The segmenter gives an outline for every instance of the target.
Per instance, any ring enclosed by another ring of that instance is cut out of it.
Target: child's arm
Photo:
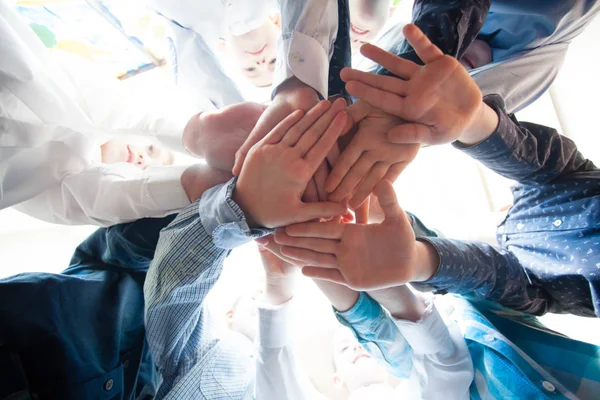
[[[385,290],[375,295],[385,302],[387,306],[398,309],[397,303],[405,302],[410,305],[397,315],[391,315],[383,309],[381,304],[365,293],[361,293],[359,299],[351,309],[345,312],[335,312],[339,321],[350,328],[362,344],[374,355],[381,355],[392,375],[406,380],[405,386],[408,394],[420,399],[437,399],[442,392],[446,398],[459,399],[468,398],[469,388],[473,379],[473,369],[470,355],[461,333],[455,325],[446,325],[434,305],[417,298],[407,286]],[[419,307],[412,307],[420,302]],[[403,318],[410,314],[410,319]]]

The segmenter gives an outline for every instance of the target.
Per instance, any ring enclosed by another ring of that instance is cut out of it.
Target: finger
[[[347,212],[347,208],[338,203],[328,202],[317,202],[315,203],[302,203],[302,206],[296,211],[292,217],[292,223],[300,223],[322,218],[327,219],[334,217],[343,215]]]
[[[338,113],[325,132],[304,156],[305,159],[312,169],[313,173],[315,172],[319,165],[325,158],[335,144],[340,135],[341,134],[348,116],[343,111]]]
[[[431,144],[436,144],[434,140],[433,133],[430,127],[416,123],[409,123],[405,124],[399,125],[390,130],[387,135],[387,138],[390,142],[398,144],[420,143]]]
[[[359,184],[363,178],[367,176],[373,166],[373,162],[363,153],[360,159],[355,163],[339,185],[330,195],[329,198],[332,201],[340,201],[345,197],[352,193],[352,192]]]
[[[352,126],[358,123],[368,116],[371,106],[367,103],[363,101],[358,101],[346,108],[346,112],[350,118],[345,127],[345,133],[350,130]]]
[[[368,198],[377,184],[383,179],[391,165],[389,165],[382,163],[378,163],[374,165],[366,179],[361,183],[358,190],[349,203],[351,208],[355,209],[362,205],[364,201]]]
[[[266,245],[258,246],[266,249],[278,257],[282,260],[290,264],[300,267],[302,267],[306,265],[300,261],[284,256],[281,252],[281,246],[274,241],[275,240],[271,240]],[[271,236],[273,235],[268,235]]]
[[[369,196],[366,201],[362,203],[359,207],[354,210],[355,215],[356,219],[356,224],[367,224],[369,221],[370,205],[371,199]]]
[[[306,154],[325,133],[337,116],[339,112],[344,110],[346,107],[346,103],[344,99],[338,99],[333,103],[329,109],[311,124],[311,126],[307,127],[295,145],[295,148],[299,150],[303,158]]]
[[[408,24],[403,28],[403,32],[407,40],[414,49],[419,58],[426,64],[430,63],[444,56],[443,52],[438,47],[433,45],[427,36],[414,24]]]
[[[380,206],[383,211],[384,215],[386,219],[402,217],[403,213],[398,203],[397,197],[395,191],[391,182],[387,180],[382,180],[375,188],[374,193],[378,200]]]
[[[290,247],[302,248],[320,253],[330,254],[334,255],[336,254],[339,241],[334,239],[308,238],[298,237],[293,237],[286,234],[284,230],[278,230],[275,235],[275,240],[277,244]]]
[[[407,82],[392,76],[378,75],[348,68],[341,71],[347,71],[344,75],[349,79],[344,79],[345,82],[357,81],[369,86],[385,91],[394,93],[401,96],[407,96]]]
[[[340,154],[339,143],[336,143],[331,149],[327,155],[327,159],[328,165],[331,168],[336,163],[339,158]]]
[[[328,197],[328,192],[325,191],[325,183],[327,179],[329,172],[329,168],[326,160],[324,160],[319,166],[317,170],[313,176],[313,181],[314,181],[318,196],[318,200],[322,201],[326,201]]]
[[[409,79],[420,70],[420,66],[411,61],[402,58],[371,44],[366,44],[361,47],[361,54],[384,67],[395,75],[403,79]]]
[[[353,166],[357,163],[363,153],[363,149],[354,141],[352,141],[341,154],[329,175],[325,185],[325,190],[330,193],[334,191],[337,188]]]
[[[307,237],[329,239],[341,239],[344,233],[345,225],[333,222],[322,223],[320,222],[313,222],[309,223],[298,224],[287,226],[285,229],[286,234],[293,237]]]
[[[398,110],[404,106],[406,99],[396,94],[383,90],[375,88],[358,81],[351,81],[346,84],[346,88],[349,94],[365,101],[375,107],[385,111],[393,115],[398,115]]]
[[[386,180],[388,180],[392,183],[396,181],[405,168],[409,165],[409,162],[401,162],[399,163],[393,164],[388,171],[384,178]]]
[[[281,140],[281,143],[291,147],[295,145],[309,128],[331,108],[331,103],[326,100],[322,100],[309,110],[299,122],[285,134]]]
[[[281,246],[281,252],[283,256],[299,261],[305,265],[313,265],[325,268],[337,268],[337,264],[336,257],[331,254],[321,253],[315,252],[311,250],[304,249],[293,247],[285,246]]]
[[[340,271],[336,269],[328,269],[316,267],[302,267],[302,274],[307,277],[314,279],[324,280],[344,285],[346,285],[346,281]]]
[[[276,125],[276,127],[269,132],[262,141],[262,143],[269,144],[275,144],[279,143],[288,132],[298,123],[303,119],[304,112],[301,110],[296,110],[289,115]]]

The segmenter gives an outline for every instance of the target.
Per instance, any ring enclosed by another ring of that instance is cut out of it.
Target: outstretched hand
[[[421,66],[369,44],[362,46],[361,53],[366,57],[380,64],[400,78],[372,74],[348,68],[341,72],[342,79],[346,82],[347,91],[352,95],[374,106],[409,122],[390,130],[387,138],[393,143],[411,143],[440,144],[453,142],[463,134],[483,128],[474,123],[479,115],[484,112],[485,107],[480,89],[463,66],[453,57],[446,55],[428,39],[418,27],[411,24],[404,27],[405,36],[425,65]]]
[[[276,232],[275,241],[282,246],[281,253],[286,257],[296,260],[300,264],[308,266],[301,269],[304,275],[312,278],[325,280],[345,285],[356,290],[373,290],[396,286],[412,281],[425,280],[432,276],[437,266],[432,263],[425,262],[427,253],[423,253],[425,244],[417,241],[408,218],[398,205],[394,190],[390,181],[384,181],[375,188],[375,194],[383,211],[385,218],[382,223],[365,225],[357,224],[342,224],[335,222],[311,222],[289,226]]]
[[[234,199],[244,212],[251,225],[273,228],[311,220],[344,215],[347,211],[345,207],[337,203],[329,202],[306,203],[301,200],[307,185],[333,146],[346,125],[345,100],[338,100],[333,105],[326,101],[321,101],[304,115],[302,111],[295,111],[278,124],[271,132],[251,148],[243,164],[234,193]]]

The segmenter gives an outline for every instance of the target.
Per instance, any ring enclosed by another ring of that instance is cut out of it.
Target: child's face
[[[390,0],[349,0],[350,19],[351,23],[350,30],[350,37],[353,52],[357,52],[361,46],[374,40],[383,28],[391,13]]]
[[[463,56],[459,61],[467,70],[470,70],[478,68],[491,62],[492,60],[492,51],[490,46],[485,41],[477,39],[469,46]]]
[[[101,146],[101,162],[108,164],[122,162],[129,163],[139,168],[144,169],[152,165],[169,165],[173,163],[173,154],[158,146],[151,144],[148,145],[135,142],[130,142],[120,138],[108,141]]]
[[[280,31],[278,26],[278,22],[268,18],[263,25],[241,36],[230,36],[225,43],[225,47],[227,51],[239,67],[244,77],[253,85],[259,87],[270,86],[272,83],[276,60],[276,47],[277,41]]]

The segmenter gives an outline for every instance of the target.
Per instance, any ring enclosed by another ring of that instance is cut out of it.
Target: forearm
[[[216,248],[210,236],[202,224],[198,208],[198,201],[187,207],[170,225],[161,232],[155,256],[147,275],[144,287],[146,328],[148,342],[155,362],[164,379],[168,379],[177,371],[187,352],[196,350],[188,348],[188,343],[195,331],[194,326],[199,319],[203,309],[203,303],[210,290],[221,274],[222,264],[227,254],[227,250]]]
[[[359,293],[354,290],[342,285],[327,281],[315,279],[313,281],[328,299],[336,311],[345,312],[352,308],[356,303],[359,297]]]
[[[178,212],[190,203],[181,184],[181,175],[185,167],[166,166],[162,167],[151,167],[143,171],[131,165],[103,164],[88,167],[79,173],[68,175],[60,182],[39,195],[17,206],[19,210],[31,216],[48,222],[71,225],[93,225],[108,226],[148,217],[161,217]]]
[[[498,126],[492,134],[479,143],[471,146],[456,141],[453,145],[470,156],[480,161],[489,168],[505,177],[523,183],[538,184],[547,183],[560,176],[575,172],[596,169],[592,162],[584,158],[573,141],[561,135],[554,129],[530,123],[519,123],[505,112],[503,100],[497,96],[488,96],[484,100],[499,118]]]
[[[550,310],[552,306],[552,300],[542,288],[537,287],[531,282],[525,271],[516,258],[510,253],[504,250],[496,248],[485,243],[436,238],[421,238],[420,240],[435,248],[439,258],[439,266],[435,275],[429,279],[421,282],[412,282],[412,286],[420,290],[437,290],[455,293],[478,299],[484,299],[494,301],[508,307],[533,314],[542,314]]]
[[[420,294],[413,292],[407,285],[403,285],[386,289],[374,291],[369,291],[368,294],[377,302],[388,310],[393,318],[415,322],[421,318],[425,309],[425,305]]]

